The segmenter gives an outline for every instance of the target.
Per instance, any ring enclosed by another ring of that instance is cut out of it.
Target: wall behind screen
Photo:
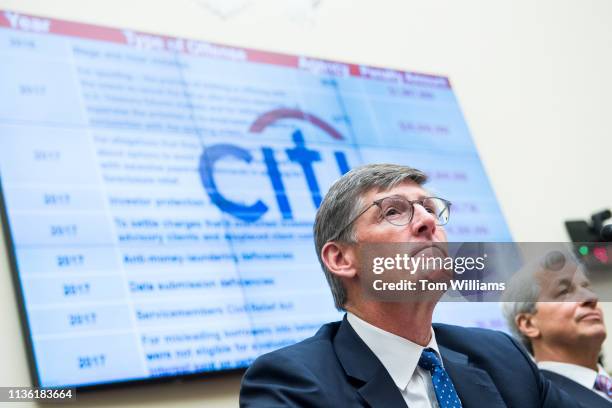
[[[311,0],[237,0],[225,2],[245,7],[226,19],[214,13],[215,5],[224,2],[203,0],[147,1],[142,0],[93,2],[62,0],[47,2],[31,0],[12,1],[2,0],[0,8],[32,14],[229,44],[329,59],[446,75],[450,78],[489,176],[514,236],[518,241],[559,241],[567,239],[562,223],[565,218],[584,218],[594,211],[612,205],[608,163],[612,148],[612,104],[608,101],[612,91],[612,56],[609,51],[612,43],[612,31],[607,16],[612,15],[612,4],[605,0],[592,0],[587,2],[542,0],[537,2],[468,0],[461,1],[323,0],[315,10],[310,8]],[[239,376],[225,376],[206,381],[133,388],[81,396],[79,405],[156,406],[196,406],[231,407],[237,405]],[[29,377],[5,248],[2,244],[0,251],[0,316],[5,325],[0,342],[0,385],[27,385]],[[612,360],[610,341],[605,349]],[[612,308],[608,307],[608,320],[612,319]]]

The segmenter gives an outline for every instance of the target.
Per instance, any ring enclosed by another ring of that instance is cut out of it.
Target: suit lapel
[[[495,385],[490,377],[485,371],[470,365],[467,356],[442,346],[439,346],[443,361],[444,367],[451,379],[461,400],[463,408],[479,408],[485,406],[488,408],[506,407],[504,402]]]
[[[547,378],[556,386],[574,398],[585,406],[596,408],[612,407],[612,401],[606,400],[605,397],[599,395],[592,390],[587,388],[576,382],[566,377],[548,370],[541,370],[541,373]]]
[[[373,407],[407,407],[406,403],[399,390],[386,370],[381,364],[379,369],[363,386],[358,389],[359,393],[368,404]]]
[[[336,354],[347,375],[356,380],[357,391],[368,404],[373,407],[407,407],[403,397],[383,365],[369,348],[359,337],[350,325],[345,316],[334,339],[334,346]]]
[[[347,375],[355,380],[353,382],[362,398],[372,407],[407,407],[403,397],[387,371],[382,364],[365,343],[359,337],[350,325],[345,316],[333,341],[336,354]],[[463,408],[480,408],[484,406],[488,408],[501,408],[506,406],[490,376],[483,370],[470,364],[467,355],[455,351],[445,347],[439,346],[444,366],[452,381],[462,402]]]

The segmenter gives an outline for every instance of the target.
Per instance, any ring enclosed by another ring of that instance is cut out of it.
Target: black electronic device
[[[569,235],[574,245],[574,249],[577,256],[590,271],[612,271],[612,224],[604,225],[605,221],[612,217],[612,212],[608,209],[592,214],[590,223],[584,220],[574,220],[566,221],[565,225]]]

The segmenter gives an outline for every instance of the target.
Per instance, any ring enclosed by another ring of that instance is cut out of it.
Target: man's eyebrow
[[[567,278],[561,278],[563,279],[556,280],[554,283],[559,286],[563,285],[570,286],[571,286],[572,282],[573,281]]]
[[[391,198],[389,197],[398,198],[403,198],[409,201],[421,200],[422,199],[430,197],[434,197],[426,192],[422,192],[422,193],[418,195],[416,199],[410,199],[406,196],[404,194],[400,194],[384,195],[378,198],[377,200],[385,198]]]

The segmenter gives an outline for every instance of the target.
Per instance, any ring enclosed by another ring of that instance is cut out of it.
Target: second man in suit
[[[541,262],[528,265],[522,273],[527,280],[533,282],[529,286],[530,290],[521,289],[522,301],[504,303],[504,311],[509,327],[534,357],[543,375],[586,406],[596,408],[612,407],[612,380],[598,362],[606,332],[602,311],[598,304],[598,300],[582,267],[577,264],[569,252],[553,251],[543,258]],[[517,285],[509,292],[527,285]],[[519,298],[518,294],[508,296]]]

